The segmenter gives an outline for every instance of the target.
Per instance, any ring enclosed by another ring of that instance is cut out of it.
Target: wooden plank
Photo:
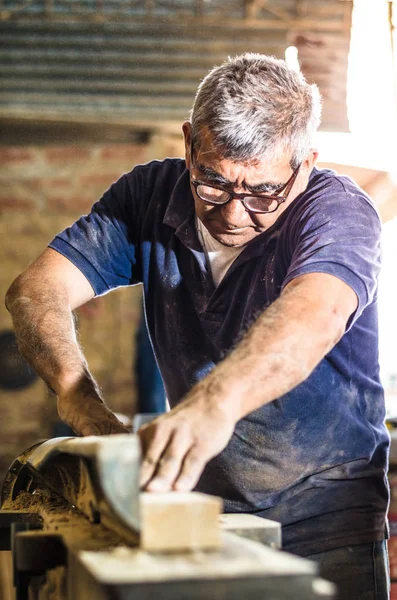
[[[96,580],[108,585],[113,583],[122,584],[142,583],[146,585],[157,582],[163,584],[170,581],[189,581],[203,582],[207,580],[231,580],[263,577],[287,577],[291,575],[309,576],[316,574],[317,568],[315,563],[286,553],[275,550],[247,539],[241,538],[234,534],[224,532],[221,537],[222,541],[220,549],[214,551],[156,555],[138,549],[122,546],[96,551],[80,551],[76,556],[78,562],[86,568]],[[263,597],[269,597],[265,593]]]
[[[142,493],[140,497],[140,521],[141,525],[140,538],[140,548],[149,551],[164,552],[197,550],[204,549],[214,549],[219,548],[221,543],[219,518],[222,508],[222,499],[195,492],[185,493],[171,492],[169,493]]]

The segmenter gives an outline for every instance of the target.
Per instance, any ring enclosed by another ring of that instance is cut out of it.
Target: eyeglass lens
[[[270,197],[248,196],[244,198],[244,203],[247,209],[259,211],[270,212],[276,209],[279,203],[276,199]],[[230,198],[230,194],[226,191],[221,190],[200,184],[197,187],[197,193],[202,200],[217,204],[222,204],[227,202]]]

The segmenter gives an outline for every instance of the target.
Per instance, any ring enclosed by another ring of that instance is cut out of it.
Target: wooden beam
[[[294,20],[294,16],[289,12],[282,8],[278,7],[274,4],[270,4],[268,0],[258,0],[259,7],[265,10],[271,14],[275,16],[286,23],[290,23]]]
[[[296,15],[297,18],[302,19],[308,17],[309,13],[309,0],[296,0],[296,5],[295,9]]]
[[[255,19],[259,10],[259,4],[258,0],[245,0],[244,5],[244,13],[245,19]]]

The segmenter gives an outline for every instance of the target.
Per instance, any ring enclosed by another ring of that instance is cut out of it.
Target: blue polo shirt
[[[182,159],[169,159],[139,166],[114,183],[90,212],[56,237],[50,245],[80,268],[98,296],[118,287],[143,282],[147,320],[152,342],[171,406],[177,405],[196,382],[206,376],[233,348],[258,315],[278,297],[286,284],[300,275],[313,272],[331,273],[348,284],[357,294],[358,307],[347,326],[345,335],[304,382],[287,394],[258,409],[237,423],[233,436],[224,451],[207,465],[196,489],[223,497],[226,512],[247,512],[282,522],[284,549],[306,555],[338,547],[380,540],[385,537],[388,496],[386,472],[389,437],[384,425],[384,398],[379,376],[376,288],[380,262],[380,219],[370,199],[351,180],[328,170],[313,169],[307,189],[291,203],[270,229],[255,238],[238,257],[216,289],[195,229],[194,204],[185,163]]]

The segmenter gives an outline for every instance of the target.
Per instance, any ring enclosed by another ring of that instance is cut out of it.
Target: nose
[[[238,228],[242,227],[246,225],[248,215],[246,210],[243,204],[240,200],[234,198],[222,206],[221,211],[222,216],[225,222],[229,227],[234,228]]]

